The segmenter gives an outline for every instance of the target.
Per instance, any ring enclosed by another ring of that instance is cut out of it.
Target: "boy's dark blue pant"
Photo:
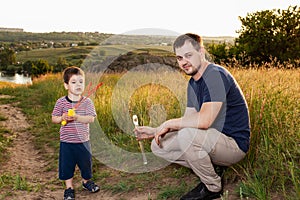
[[[90,143],[88,140],[88,142],[80,143],[71,143],[61,142],[60,144],[59,165],[59,179],[63,180],[67,180],[73,177],[76,165],[78,166],[81,172],[81,174],[82,178],[88,180],[92,178],[92,159]]]

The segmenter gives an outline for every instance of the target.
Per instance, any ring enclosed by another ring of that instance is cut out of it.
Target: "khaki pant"
[[[171,132],[165,135],[160,141],[161,145],[159,147],[154,140],[152,141],[151,148],[154,154],[170,162],[179,164],[192,169],[193,171],[207,187],[211,192],[217,192],[221,190],[221,178],[216,173],[212,163],[217,164],[215,165],[229,166],[238,162],[245,157],[246,154],[240,149],[234,139],[223,134],[215,129],[204,130],[192,128],[184,128],[177,132]]]

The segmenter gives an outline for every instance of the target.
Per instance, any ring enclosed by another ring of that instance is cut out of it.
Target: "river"
[[[7,75],[0,72],[0,82],[10,82],[18,84],[32,84],[32,80],[30,76],[28,76],[21,74],[15,73],[17,74],[11,75]]]

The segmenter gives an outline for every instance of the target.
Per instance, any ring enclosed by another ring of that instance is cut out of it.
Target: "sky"
[[[28,32],[35,32],[39,33],[48,32],[94,32],[118,34],[127,34],[131,33],[144,34],[159,34],[176,35],[188,32],[196,33],[203,36],[231,36],[238,37],[236,31],[241,29],[241,23],[238,16],[246,17],[248,13],[252,13],[263,10],[282,9],[286,10],[290,6],[300,5],[300,0],[194,0],[101,0],[86,0],[82,1],[68,0],[11,0],[7,1],[2,1],[0,7],[0,27],[11,28],[21,28]]]

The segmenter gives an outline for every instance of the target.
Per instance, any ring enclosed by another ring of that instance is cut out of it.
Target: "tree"
[[[300,58],[300,27],[299,23],[300,15],[300,7],[295,6],[293,7],[289,6],[287,10],[267,10],[249,14],[244,18],[240,17],[240,21],[242,22],[242,28],[237,32],[241,35],[236,39],[236,44],[240,52],[245,52],[247,57],[253,62],[267,62],[276,57],[279,61],[296,60]]]
[[[69,66],[69,64],[65,58],[63,57],[59,57],[55,66],[53,72],[62,72],[65,68]]]
[[[223,43],[215,44],[213,43],[208,46],[208,50],[211,55],[212,55],[213,59],[214,62],[220,64],[223,62],[228,62],[229,56],[229,47],[224,41]]]
[[[53,71],[52,67],[49,65],[47,60],[40,59],[36,61],[35,60],[35,65],[37,69],[37,75],[45,74]]]
[[[5,70],[9,64],[10,65],[11,65],[15,63],[16,61],[16,57],[15,53],[12,49],[6,48],[1,48],[0,51],[0,65],[1,69]]]
[[[29,60],[27,61],[22,65],[22,70],[23,68],[24,73],[29,74],[33,73],[32,72],[32,70],[34,66],[34,62]]]
[[[22,65],[23,71],[28,73],[29,74],[34,77],[38,77],[40,75],[48,73],[53,71],[53,67],[49,65],[47,60],[39,59],[40,60],[32,61],[28,60]]]
[[[281,41],[278,45],[277,47],[278,51],[275,51],[279,54],[275,56],[279,57],[277,58],[282,58],[282,60],[287,60],[290,58],[295,59],[299,59],[300,57],[300,22],[299,24],[300,18],[300,7],[296,7],[291,7],[290,6],[288,10],[278,10],[279,15],[280,14],[279,18],[278,25],[281,29],[281,30],[278,34],[278,40]]]

